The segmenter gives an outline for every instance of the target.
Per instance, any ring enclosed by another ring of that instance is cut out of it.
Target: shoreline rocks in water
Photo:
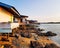
[[[52,43],[53,44],[46,44],[45,48],[60,48],[60,47],[59,47],[56,45]]]
[[[32,35],[32,33],[27,31],[25,32],[22,31],[19,33],[20,37],[18,39],[16,38],[18,40],[19,39],[20,41],[19,41],[20,43],[19,43],[22,47],[27,48],[28,47],[28,48],[60,48],[57,45],[55,45],[52,40],[49,40],[48,37],[45,36],[55,36],[57,34],[53,33],[50,31],[47,32],[47,33],[36,32]],[[34,39],[37,38],[37,39]],[[26,46],[26,47],[23,47]],[[37,35],[37,37],[36,36]],[[23,45],[25,45],[23,46]],[[39,36],[38,35],[39,35]],[[15,36],[16,37],[16,36]]]
[[[56,36],[57,34],[50,31],[49,30],[46,34],[46,36]]]
[[[39,36],[56,36],[58,34],[54,33],[51,33],[53,32],[49,31],[46,33],[38,33]]]
[[[49,44],[46,44],[45,47],[40,43],[36,41],[30,41],[30,48],[60,48],[60,47],[59,47],[53,43]]]
[[[38,28],[38,31],[44,31],[46,30],[42,29]]]

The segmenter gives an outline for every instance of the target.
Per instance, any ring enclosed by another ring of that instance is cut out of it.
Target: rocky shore
[[[49,31],[49,32],[45,33],[49,35],[44,35],[44,33],[41,34],[37,32],[37,33],[36,32],[32,33],[32,32],[27,32],[27,31],[26,32],[23,32],[18,29],[18,30],[15,30],[16,33],[15,33],[15,36],[16,38],[13,39],[13,43],[12,43],[15,46],[15,48],[19,47],[18,48],[60,48],[60,47],[57,46],[52,40],[48,38],[48,36],[55,36],[56,34],[53,33]],[[14,40],[16,41],[14,42]],[[38,33],[38,34],[37,33]],[[42,34],[43,34],[43,35]],[[16,42],[16,43],[15,43]]]
[[[38,32],[36,33],[40,36],[48,36],[46,37],[52,36],[50,37],[54,36],[58,35],[57,34],[50,31],[49,31],[45,33]]]

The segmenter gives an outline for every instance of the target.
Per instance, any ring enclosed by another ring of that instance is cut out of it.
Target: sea
[[[53,31],[52,32],[57,34],[57,36],[49,37],[50,39],[59,44],[60,44],[60,24],[40,24],[39,28],[40,26],[40,28],[46,30],[41,32]]]

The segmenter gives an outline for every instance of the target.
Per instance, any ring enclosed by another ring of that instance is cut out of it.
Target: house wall
[[[13,15],[1,7],[0,8],[0,22],[13,22]]]
[[[14,16],[14,21],[15,23],[19,23],[19,25],[25,25],[27,23],[26,19],[27,21],[26,17],[16,18]]]
[[[14,21],[15,23],[19,23],[19,25],[24,25],[26,23],[25,18],[14,18]]]
[[[26,18],[20,18],[20,24],[26,24]]]
[[[19,27],[19,23],[11,23],[11,29],[13,29]]]
[[[15,18],[15,16],[13,21],[16,23],[20,23],[20,18]]]
[[[19,26],[19,25],[18,21],[16,24],[13,19],[14,18],[13,14],[12,14],[6,10],[4,8],[0,7],[0,32],[5,32],[3,31],[8,32],[10,31],[11,32],[13,28],[15,28]],[[3,22],[12,22],[10,23],[3,23],[3,26],[1,23]],[[7,28],[7,29],[6,30],[6,28]],[[5,30],[4,31],[4,29],[5,29]],[[8,29],[9,29],[9,30],[8,31]]]

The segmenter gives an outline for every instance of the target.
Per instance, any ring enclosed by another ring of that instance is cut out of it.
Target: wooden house
[[[38,26],[41,24],[35,20],[27,20],[27,24],[25,25],[25,29],[31,32],[35,32],[36,30],[37,28],[38,30]]]
[[[24,25],[27,24],[27,20],[28,16],[24,15],[20,15],[20,25]]]
[[[27,20],[28,16],[24,15],[19,15],[21,16],[16,19],[16,17],[14,20],[18,21],[19,25],[19,30],[21,31],[25,31],[25,25],[27,24]]]
[[[10,45],[12,44],[12,39],[14,39],[13,37],[10,37],[10,36],[13,36],[13,32],[12,31],[13,28],[15,28],[19,26],[19,20],[15,20],[15,19],[18,19],[20,17],[20,13],[15,9],[15,7],[0,2],[0,45],[3,45],[4,46],[5,44],[9,44]],[[11,35],[9,36],[9,35]]]
[[[6,32],[4,33],[9,32],[13,31],[12,30],[10,30],[18,26],[19,25],[17,20],[17,22],[16,23],[14,19],[19,17],[20,16],[19,12],[15,9],[15,7],[5,4],[0,2],[0,32]]]

